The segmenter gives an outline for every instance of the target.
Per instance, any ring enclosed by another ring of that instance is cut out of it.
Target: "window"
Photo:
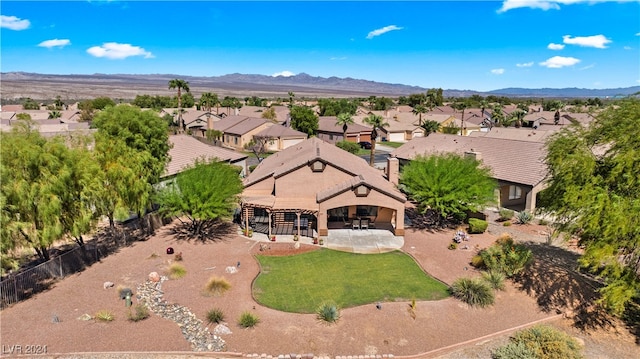
[[[321,172],[324,170],[325,166],[326,165],[322,162],[320,161],[316,161],[312,163],[311,168],[313,172]]]
[[[355,192],[356,196],[361,197],[365,197],[367,196],[369,192],[369,188],[363,185],[359,185],[355,190]]]
[[[330,134],[329,136],[329,140],[333,140],[334,138],[333,139],[333,134]]]
[[[238,143],[238,137],[234,137],[234,144],[237,145]]]
[[[284,215],[284,221],[287,222],[293,222],[297,217],[296,213],[292,212],[285,212]]]
[[[377,206],[357,206],[356,211],[356,215],[359,216],[370,216],[374,217],[377,216]]]
[[[509,200],[511,200],[520,199],[522,196],[521,188],[519,186],[511,185],[509,187]]]
[[[259,217],[257,216],[262,216],[266,217],[268,214],[268,213],[265,208],[255,208],[253,209],[254,213],[254,216]]]

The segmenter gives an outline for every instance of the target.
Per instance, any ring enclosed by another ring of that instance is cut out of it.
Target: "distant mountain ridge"
[[[427,88],[402,84],[384,83],[361,79],[313,76],[303,73],[291,76],[274,76],[236,73],[219,76],[186,76],[174,74],[119,74],[63,75],[20,72],[0,73],[3,98],[38,97],[37,87],[42,88],[41,95],[45,92],[45,84],[53,88],[73,85],[73,90],[66,91],[71,95],[95,96],[96,87],[106,92],[111,88],[116,93],[111,97],[132,98],[137,94],[166,94],[168,80],[179,78],[188,81],[192,92],[216,92],[220,89],[225,94],[236,96],[252,95],[267,96],[272,95],[281,96],[289,91],[302,95],[316,94],[320,96],[371,96],[405,96],[416,93],[427,92]],[[640,86],[624,88],[602,89],[567,88],[556,89],[552,88],[529,89],[525,88],[509,88],[487,91],[444,89],[444,97],[464,97],[476,94],[483,96],[491,95],[515,97],[553,97],[557,98],[568,97],[574,98],[583,97],[608,97],[627,96],[640,91]],[[33,91],[28,93],[29,86],[37,88]]]

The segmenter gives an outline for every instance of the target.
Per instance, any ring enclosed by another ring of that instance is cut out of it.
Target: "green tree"
[[[62,117],[62,115],[61,111],[57,110],[53,110],[49,112],[48,118],[51,119],[57,119],[61,117]]]
[[[432,120],[427,120],[423,123],[422,123],[420,127],[422,128],[424,132],[424,136],[428,136],[432,133],[436,132],[440,129],[440,125],[441,124],[436,121]]]
[[[187,227],[190,237],[205,241],[212,238],[215,221],[230,218],[237,205],[238,197],[243,188],[238,169],[224,162],[197,162],[194,167],[180,173],[176,176],[175,181],[170,183],[159,192],[156,199],[161,213],[171,216],[175,216],[180,220],[185,217],[189,222]]]
[[[201,95],[200,104],[205,111],[211,112],[212,108],[219,102],[218,95],[210,92],[206,92]]]
[[[30,98],[26,98],[23,103],[23,105],[22,105],[24,110],[39,110],[41,105],[34,100]]]
[[[548,202],[544,208],[556,216],[562,225],[562,229],[578,236],[585,251],[579,262],[605,279],[606,285],[601,291],[602,296],[601,303],[613,313],[621,315],[630,301],[640,299],[640,218],[640,176],[640,129],[638,125],[640,110],[640,99],[629,99],[608,108],[599,114],[587,129],[576,125],[562,130],[553,136],[547,144],[546,162],[549,169],[549,185],[542,195]]]
[[[419,117],[419,126],[422,126],[423,122],[422,121],[422,115],[428,113],[429,110],[428,109],[425,105],[419,104],[414,107],[413,106],[412,112],[414,115],[418,115]]]
[[[376,142],[378,135],[378,130],[381,130],[386,127],[389,127],[389,123],[385,122],[384,118],[381,116],[372,114],[364,119],[364,122],[372,127],[371,135],[371,139],[370,162],[370,166],[373,167],[375,160],[375,152]]]
[[[400,176],[400,183],[411,198],[418,203],[418,209],[425,214],[430,209],[439,215],[442,222],[449,221],[458,221],[464,218],[468,210],[474,211],[485,205],[494,201],[494,191],[497,184],[490,176],[490,169],[482,167],[480,162],[474,159],[462,157],[455,154],[441,154],[429,156],[419,156],[403,167]]]
[[[189,84],[187,81],[180,79],[173,79],[168,82],[168,89],[177,89],[177,96],[176,96],[178,103],[178,109],[182,109],[182,89],[186,92],[190,92]],[[179,125],[182,131],[184,131],[183,123],[181,114],[180,113],[178,120]]]
[[[354,123],[354,121],[352,117],[349,113],[340,113],[337,117],[336,125],[340,126],[341,124],[343,131],[343,141],[346,141],[347,136],[346,135],[348,128],[349,125]]]
[[[49,260],[49,247],[64,235],[64,227],[62,221],[62,197],[66,190],[65,183],[69,173],[65,159],[68,150],[61,138],[45,139],[37,131],[32,129],[31,121],[22,121],[9,133],[1,132],[0,183],[2,202],[2,220],[3,234],[7,235],[12,248],[22,245],[32,247],[41,260]]]
[[[462,101],[458,101],[454,102],[451,106],[452,107],[456,110],[461,111],[461,132],[460,132],[462,136],[467,136],[465,123],[464,121],[465,111],[468,107],[467,101],[463,100]]]
[[[109,106],[115,106],[116,104],[114,100],[108,97],[97,97],[91,101],[93,108],[97,110],[102,110]]]
[[[17,115],[16,113],[16,118],[20,120],[30,120],[32,119],[30,114],[26,113],[18,113]]]
[[[291,127],[296,130],[306,133],[309,136],[315,136],[319,126],[318,121],[318,117],[311,108],[303,106],[293,106],[290,111],[291,123]]]
[[[289,100],[289,104],[288,106],[291,110],[295,104],[294,100],[295,98],[295,94],[291,91],[288,92]]]
[[[261,117],[267,119],[268,119],[274,122],[277,122],[277,115],[274,107],[270,107],[262,113]]]

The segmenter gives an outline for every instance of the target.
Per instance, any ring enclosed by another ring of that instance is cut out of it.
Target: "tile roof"
[[[248,132],[266,124],[269,126],[275,125],[274,123],[265,119],[248,117],[232,126],[226,128],[223,132],[226,134],[241,135],[248,133]],[[233,115],[229,117],[234,117]],[[215,129],[215,123],[214,126]]]
[[[337,116],[322,116],[318,118],[318,131],[323,132],[330,132],[342,134],[343,130],[342,126],[336,124],[337,120]],[[355,119],[353,124],[348,125],[347,134],[355,133],[359,133],[363,132],[370,133],[372,128],[355,122]]]
[[[193,164],[199,159],[212,159],[216,158],[221,161],[226,161],[230,163],[234,163],[246,159],[247,156],[240,153],[219,147],[206,144],[190,136],[184,135],[171,135],[168,140],[172,146],[169,152],[170,160],[165,171],[164,176],[165,177],[177,174],[184,168]]]
[[[426,155],[440,153],[456,153],[461,155],[469,151],[481,153],[482,162],[491,170],[494,179],[534,186],[543,181],[547,173],[547,168],[543,161],[546,151],[543,143],[511,140],[507,139],[470,136],[460,136],[434,133],[427,137],[419,137],[415,138],[393,151],[390,155],[402,159],[410,160],[419,155]]]
[[[503,139],[522,141],[544,143],[551,134],[555,132],[555,130],[546,130],[527,128],[523,127],[519,128],[511,127],[493,127],[490,131],[484,132],[475,131],[470,134],[471,137],[481,137]]]
[[[259,132],[254,136],[258,137],[279,138],[307,138],[308,136],[307,134],[293,129],[289,127],[281,126],[283,125],[274,124]]]
[[[396,189],[394,185],[384,178],[382,172],[370,166],[364,159],[343,150],[316,137],[313,137],[272,155],[264,159],[244,181],[245,188],[269,177],[278,178],[314,161],[319,160],[344,172],[354,177],[358,177],[358,181],[363,181],[370,187],[404,201],[404,196]],[[318,200],[327,198],[344,190],[348,184],[346,182],[327,189],[318,193]],[[281,197],[286,198],[286,195]]]

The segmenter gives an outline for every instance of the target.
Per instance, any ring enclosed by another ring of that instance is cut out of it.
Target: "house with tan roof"
[[[471,137],[475,137],[496,138],[500,139],[521,141],[545,143],[547,140],[556,130],[551,128],[547,130],[535,129],[523,127],[519,128],[511,127],[493,127],[490,131],[484,132],[474,132],[469,135]]]
[[[272,125],[254,135],[254,140],[261,140],[265,141],[265,146],[267,151],[280,151],[293,146],[307,139],[308,135],[305,133],[277,124]]]
[[[168,153],[170,159],[168,163],[162,178],[164,180],[170,179],[185,169],[195,164],[197,160],[203,160],[207,161],[212,160],[223,161],[239,167],[241,170],[240,176],[245,176],[247,172],[247,156],[237,152],[223,148],[209,145],[191,136],[181,134],[179,135],[169,135],[169,142],[171,146]]]
[[[244,181],[244,190],[241,197],[242,217],[243,227],[269,234],[295,234],[309,236],[327,236],[332,229],[356,228],[362,226],[378,228],[391,231],[397,236],[404,235],[404,206],[406,198],[380,171],[370,167],[366,161],[318,138],[314,137],[265,158]]]
[[[222,144],[227,147],[238,150],[244,149],[245,145],[249,144],[256,134],[275,124],[267,119],[232,115],[233,116],[228,116],[216,122],[213,129],[222,132]]]
[[[536,198],[538,193],[545,188],[545,180],[547,173],[547,167],[543,161],[546,154],[544,143],[535,141],[521,141],[508,139],[479,136],[462,136],[434,133],[427,137],[416,138],[394,150],[390,155],[398,159],[399,167],[421,155],[431,155],[441,153],[454,153],[464,156],[471,156],[480,161],[491,170],[492,176],[498,183],[499,203],[501,207],[509,208],[520,211],[524,210],[533,211],[536,207]]]
[[[346,139],[343,137],[344,135],[342,126],[337,124],[337,116],[320,116],[318,119],[318,124],[317,137],[329,143],[334,144],[337,142],[345,140],[347,141],[356,143],[361,142],[371,142],[371,134],[372,128],[355,122],[347,126]]]

